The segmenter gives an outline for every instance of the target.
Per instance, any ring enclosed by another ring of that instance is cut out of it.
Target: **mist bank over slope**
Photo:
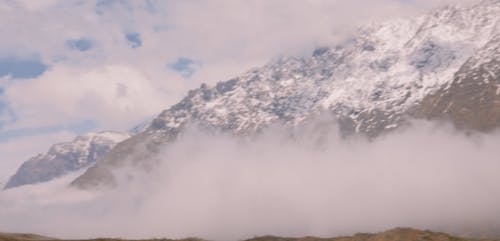
[[[0,192],[0,229],[18,232],[40,233],[63,238],[115,237],[139,238],[160,237],[197,237],[215,240],[239,240],[257,235],[299,236],[312,235],[327,237],[363,232],[373,232],[399,226],[448,231],[458,234],[483,234],[494,235],[500,225],[500,184],[498,154],[499,133],[466,135],[449,127],[420,122],[415,123],[411,127],[371,140],[360,137],[344,138],[330,119],[293,130],[292,135],[287,128],[273,127],[256,136],[244,137],[211,132],[207,133],[191,127],[174,143],[159,150],[156,166],[147,172],[139,172],[131,165],[113,171],[118,184],[116,189],[103,191],[84,191],[66,187],[72,178],[33,187],[26,187]],[[60,229],[69,223],[72,229]]]

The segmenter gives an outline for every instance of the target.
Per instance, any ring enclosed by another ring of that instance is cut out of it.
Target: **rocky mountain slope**
[[[116,144],[130,137],[130,135],[116,132],[101,132],[97,133],[91,133],[80,136],[69,142],[56,144],[52,146],[46,154],[40,154],[26,161],[9,180],[5,186],[5,189],[17,187],[22,185],[39,183],[49,181],[55,178],[60,177],[66,174],[86,168],[94,164],[113,148]]]
[[[450,119],[460,128],[488,131],[492,130],[499,126],[500,122],[500,35],[496,34],[492,39],[461,67],[457,73],[455,73],[453,81],[447,85],[443,86],[436,92],[430,95],[426,96],[420,106],[417,115],[424,117],[436,119]]]
[[[278,123],[288,126],[296,126],[325,113],[334,117],[345,134],[362,133],[373,137],[407,123],[410,118],[436,119],[451,121],[461,128],[485,131],[500,127],[499,95],[499,44],[500,0],[485,0],[469,6],[448,6],[417,18],[393,20],[361,27],[353,38],[337,46],[317,49],[310,58],[283,58],[262,67],[251,70],[230,80],[221,82],[211,87],[204,85],[192,91],[179,103],[164,111],[143,131],[116,146],[105,159],[74,181],[73,185],[83,188],[88,188],[101,184],[112,184],[114,179],[112,171],[117,167],[131,164],[148,167],[158,150],[167,143],[174,141],[190,122],[207,129],[229,132],[238,135],[257,133],[270,125]]]

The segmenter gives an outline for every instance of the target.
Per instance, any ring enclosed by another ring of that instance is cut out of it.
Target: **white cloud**
[[[18,2],[22,4],[23,7],[31,11],[43,10],[49,7],[53,6],[59,2],[59,0],[39,0],[35,1],[29,0],[17,0]]]
[[[19,121],[7,127],[11,129],[27,128],[35,126],[47,126],[89,120],[95,121],[99,129],[107,129],[126,130],[140,121],[145,117],[154,115],[165,106],[169,95],[153,84],[150,79],[143,73],[130,67],[122,66],[107,66],[100,68],[85,70],[76,69],[57,66],[48,71],[39,78],[27,81],[17,81],[8,86],[5,93],[11,107],[15,110]]]

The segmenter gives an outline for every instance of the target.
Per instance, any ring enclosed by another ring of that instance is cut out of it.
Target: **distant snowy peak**
[[[100,159],[112,148],[118,143],[130,137],[130,135],[121,133],[106,131],[108,132],[90,133],[77,137],[72,141],[53,145],[46,154],[40,154],[23,163],[16,173],[10,178],[5,187],[6,189],[28,184],[32,184],[49,181],[64,175],[90,166]]]
[[[329,114],[336,118],[342,132],[349,133],[359,133],[374,136],[407,123],[408,117],[450,120],[458,126],[478,130],[486,130],[500,126],[500,115],[475,112],[478,107],[496,112],[500,102],[497,85],[499,81],[497,56],[500,15],[500,1],[487,0],[468,6],[450,6],[442,8],[420,17],[409,19],[400,19],[363,26],[350,40],[335,47],[317,49],[310,58],[283,58],[247,72],[227,81],[220,82],[213,86],[202,85],[197,89],[190,91],[183,100],[163,112],[143,131],[116,146],[103,161],[89,169],[72,184],[86,188],[112,180],[112,169],[128,164],[144,164],[154,158],[155,153],[162,145],[174,141],[190,122],[201,126],[240,135],[256,133],[273,124],[280,124],[295,127],[320,115]],[[477,84],[483,82],[487,73],[491,89]],[[470,105],[460,100],[464,96],[475,99]],[[453,107],[449,115],[443,115],[449,106]],[[488,98],[482,99],[484,92]],[[143,154],[145,146],[148,154]]]

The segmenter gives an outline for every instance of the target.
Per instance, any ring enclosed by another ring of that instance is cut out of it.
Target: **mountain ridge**
[[[440,100],[447,105],[454,98],[444,98],[446,92],[460,79],[474,83],[484,81],[472,73],[485,66],[480,62],[488,58],[497,72],[500,58],[496,52],[500,44],[497,40],[499,32],[500,1],[483,1],[467,7],[448,6],[417,18],[401,19],[362,26],[355,38],[335,47],[318,49],[309,58],[283,58],[229,80],[220,82],[212,87],[203,84],[197,89],[189,91],[185,98],[156,117],[145,130],[114,148],[104,161],[94,166],[71,184],[78,187],[90,188],[103,182],[112,182],[112,169],[125,165],[150,166],[144,161],[152,158],[160,147],[175,140],[188,123],[194,122],[204,127],[241,135],[255,133],[272,124],[281,123],[287,126],[294,126],[327,112],[336,119],[342,131],[347,134],[360,133],[373,137],[406,124],[410,118],[450,121],[462,128],[483,131],[500,126],[499,115],[490,119],[488,128],[476,125],[460,125],[462,114],[444,114],[442,109],[432,107]],[[481,99],[482,91],[466,92],[467,85],[459,85],[455,90]],[[473,114],[476,107],[461,103],[454,108],[454,113],[470,109]],[[490,100],[496,102],[500,91],[496,91]],[[490,83],[500,83],[496,73]],[[479,117],[471,114],[472,119]]]

